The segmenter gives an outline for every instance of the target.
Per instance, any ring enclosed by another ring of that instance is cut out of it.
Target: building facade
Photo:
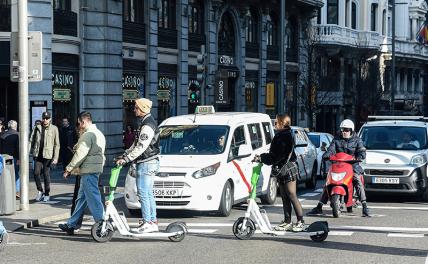
[[[86,110],[93,112],[94,120],[107,137],[107,151],[109,158],[122,151],[122,128],[129,124],[136,126],[133,110],[133,101],[139,97],[148,97],[154,102],[152,112],[154,117],[160,122],[169,116],[192,113],[197,104],[213,104],[218,111],[243,111],[266,112],[273,116],[277,113],[279,100],[286,100],[288,109],[298,121],[299,104],[297,99],[300,84],[305,77],[309,61],[307,48],[308,28],[318,8],[322,6],[322,0],[286,0],[284,23],[286,32],[283,43],[280,38],[280,5],[282,0],[255,1],[219,0],[104,0],[28,0],[28,30],[43,32],[43,81],[29,84],[30,112],[33,124],[41,108],[53,111],[53,120],[57,125],[64,116],[74,121],[79,111]],[[0,56],[0,118],[18,120],[17,84],[10,81],[10,36],[17,23],[10,0],[0,0],[0,51],[7,56]],[[286,89],[283,94],[278,92],[280,71],[280,43],[284,44],[286,78],[282,82]],[[203,53],[205,68],[202,81],[197,79],[197,55]],[[188,97],[192,90],[197,96],[196,100]]]

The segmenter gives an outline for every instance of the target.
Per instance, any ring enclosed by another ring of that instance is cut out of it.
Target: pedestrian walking
[[[19,134],[17,130],[17,122],[14,120],[10,120],[8,123],[8,129],[0,134],[0,154],[7,154],[13,157],[14,163],[15,176],[16,198],[20,198],[20,189],[19,166]]]
[[[159,169],[159,163],[158,154],[160,153],[159,144],[160,133],[156,122],[151,115],[150,112],[153,102],[145,98],[140,98],[135,101],[134,114],[140,119],[137,136],[134,142],[129,149],[125,150],[125,153],[119,157],[116,162],[119,165],[123,165],[127,163],[134,162],[137,164],[137,177],[136,181],[137,185],[137,191],[141,206],[142,220],[136,229],[131,229],[131,231],[141,233],[159,231],[156,215],[156,205],[154,200],[153,191],[154,177]]]
[[[49,112],[42,112],[42,124],[34,127],[30,137],[30,152],[35,159],[34,177],[38,191],[35,201],[41,201],[48,202],[50,199],[50,172],[51,166],[55,166],[58,161],[60,147],[59,134],[58,129],[55,125],[51,124],[51,116]],[[43,169],[44,183],[44,190],[41,183],[41,173]]]
[[[78,228],[78,222],[84,213],[84,211],[88,206],[93,217],[96,222],[103,220],[104,212],[104,208],[101,199],[101,195],[98,186],[99,175],[103,172],[103,168],[105,161],[105,157],[104,155],[106,142],[103,134],[92,122],[92,117],[90,113],[86,111],[80,113],[78,118],[79,128],[84,130],[77,143],[76,150],[71,161],[67,166],[63,175],[65,179],[70,176],[71,172],[77,169],[81,177],[80,180],[80,186],[78,194],[77,201],[74,212],[65,224],[60,224],[59,228],[64,231],[69,235],[73,235],[76,228]]]
[[[70,162],[73,155],[73,148],[77,141],[77,139],[76,130],[71,126],[68,118],[66,117],[65,116],[62,120],[62,126],[60,132],[60,158],[62,162],[63,169],[65,172],[65,169],[69,162]]]
[[[135,133],[133,129],[132,125],[128,125],[126,126],[126,130],[125,132],[123,141],[125,149],[129,149],[132,145],[134,143],[135,137]]]

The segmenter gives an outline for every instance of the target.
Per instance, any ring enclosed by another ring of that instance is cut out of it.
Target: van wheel
[[[305,184],[306,188],[311,189],[315,189],[317,181],[317,164],[315,163],[312,169],[311,177]]]
[[[270,177],[269,182],[267,188],[267,193],[259,198],[261,199],[261,200],[263,204],[266,204],[271,205],[275,203],[277,195],[277,179],[274,177]]]
[[[222,195],[218,212],[220,216],[222,216],[226,217],[230,215],[232,207],[234,201],[233,196],[233,189],[229,181],[227,181],[223,189]]]
[[[428,187],[426,187],[426,188],[422,194],[421,195],[421,201],[428,201]]]

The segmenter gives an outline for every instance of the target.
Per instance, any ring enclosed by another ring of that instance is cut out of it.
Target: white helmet
[[[353,121],[349,119],[346,119],[342,121],[340,125],[340,128],[350,128],[353,132],[355,128]]]

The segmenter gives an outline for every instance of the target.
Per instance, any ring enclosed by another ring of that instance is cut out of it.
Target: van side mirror
[[[237,158],[243,158],[248,157],[252,154],[252,150],[251,150],[250,146],[246,145],[248,144],[242,144],[244,145],[240,145],[238,151],[238,156],[234,157]]]
[[[325,152],[326,151],[327,151],[326,145],[325,147],[324,145],[320,147],[321,151]]]

